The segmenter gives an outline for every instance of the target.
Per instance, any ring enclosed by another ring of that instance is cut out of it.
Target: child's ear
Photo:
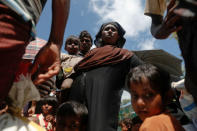
[[[175,93],[173,89],[171,87],[164,95],[164,100],[163,98],[164,105],[166,105],[170,104],[175,96]]]

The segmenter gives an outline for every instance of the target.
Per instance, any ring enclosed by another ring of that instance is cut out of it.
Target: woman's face
[[[119,38],[118,30],[117,29],[114,25],[110,24],[109,24],[107,25],[106,25],[102,31],[102,41],[106,44],[112,45],[116,44],[116,43]]]

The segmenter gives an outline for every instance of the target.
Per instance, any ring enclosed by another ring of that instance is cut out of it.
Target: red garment
[[[53,131],[52,124],[49,122],[48,122],[45,120],[43,115],[41,114],[37,114],[36,116],[39,120],[39,125],[44,128],[48,131]]]
[[[22,60],[19,64],[17,71],[15,74],[15,76],[16,76],[14,81],[16,82],[19,81],[20,75],[23,74],[24,76],[27,75],[28,71],[29,73],[29,68],[32,64],[30,60]]]
[[[114,46],[110,45],[107,45],[102,47],[96,48],[88,52],[82,60],[74,67],[75,71],[85,70],[88,69],[97,67],[102,66],[113,64],[116,64],[129,59],[134,55],[133,52],[126,50],[127,49],[118,48]]]
[[[30,37],[30,33],[31,27],[26,23],[25,23],[21,20],[18,17],[15,12],[14,12],[4,5],[0,4],[0,53],[0,99],[4,99],[7,95],[12,85],[13,81],[14,80],[16,71],[21,60],[23,53],[24,55],[26,45],[29,43]]]

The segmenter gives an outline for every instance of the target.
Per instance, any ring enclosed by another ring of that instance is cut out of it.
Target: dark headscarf
[[[103,66],[118,64],[119,63],[125,61],[129,59],[133,56],[133,52],[127,50],[122,48],[125,42],[126,41],[124,37],[123,37],[125,33],[124,29],[121,27],[119,23],[115,22],[109,22],[104,24],[103,24],[100,29],[96,36],[96,40],[94,41],[96,45],[99,48],[96,48],[88,52],[82,60],[76,65],[75,65],[74,69],[76,72],[87,71],[91,69]],[[118,30],[119,38],[115,45],[103,45],[102,43],[101,34],[102,36],[102,31],[106,25],[108,25],[110,24],[114,25],[117,29]]]
[[[99,30],[99,31],[96,36],[96,40],[95,38],[94,42],[97,47],[101,47],[104,46],[102,42],[102,37],[101,39],[103,28],[104,30],[104,27],[110,24],[115,26],[117,28],[119,36],[119,38],[115,46],[120,47],[118,48],[122,48],[123,47],[126,40],[124,37],[125,31],[122,27],[118,22],[109,22],[102,24],[102,25]]]

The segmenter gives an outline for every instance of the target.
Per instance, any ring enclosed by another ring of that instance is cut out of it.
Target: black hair
[[[89,32],[85,30],[84,30],[80,32],[79,38],[80,40],[85,37],[86,37],[90,38],[91,44],[92,42],[93,41],[91,36]]]
[[[171,86],[170,85],[170,77],[169,73],[156,66],[149,64],[143,64],[131,69],[131,70],[128,75],[128,77],[127,84],[129,88],[130,84],[131,83],[135,83],[137,84],[142,83],[143,78],[147,78],[151,86],[154,90],[158,91],[161,95],[163,97],[164,97],[166,93],[170,90]]]
[[[125,118],[119,122],[120,127],[123,123],[128,129],[128,131],[131,131],[133,124],[132,119],[130,118]]]
[[[119,37],[119,39],[117,41],[115,46],[121,48],[123,47],[126,41],[126,39],[124,37],[125,31],[122,27],[118,22],[108,22],[103,24],[102,24],[100,28],[98,34],[97,32],[96,39],[95,38],[94,42],[96,46],[96,47],[100,47],[104,46],[102,42],[101,35],[102,37],[102,32],[105,26],[110,25],[108,24],[114,25],[117,29]]]
[[[136,117],[132,118],[132,121],[133,125],[140,124],[143,122],[140,118],[139,116],[134,116]]]
[[[88,117],[88,111],[85,105],[77,102],[75,101],[68,101],[64,103],[59,106],[57,112],[57,117],[69,117],[76,116],[80,118],[81,125],[87,125]]]
[[[55,115],[57,106],[58,106],[58,102],[56,97],[52,96],[46,96],[42,98],[41,99],[39,102],[41,107],[46,104],[50,105],[53,107],[52,111],[53,109],[52,114]]]
[[[80,44],[80,39],[76,36],[72,35],[68,37],[65,42],[65,50],[66,48],[66,44],[67,46],[68,42],[73,41],[77,42],[79,46]]]

